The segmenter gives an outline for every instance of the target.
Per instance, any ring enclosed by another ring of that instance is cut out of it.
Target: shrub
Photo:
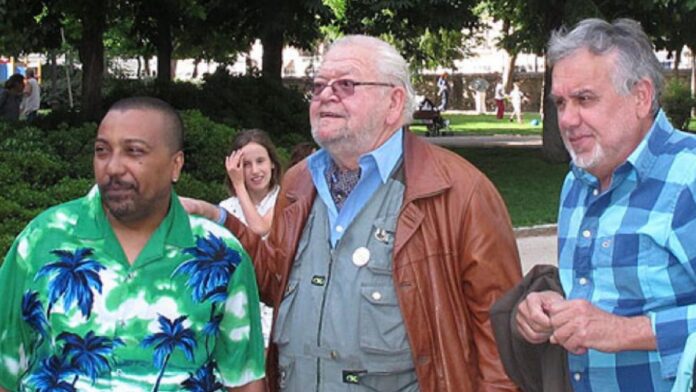
[[[667,115],[670,119],[674,127],[684,130],[688,130],[689,121],[691,116],[691,109],[696,105],[696,101],[691,95],[690,87],[676,78],[669,81],[661,98],[662,104]]]
[[[210,181],[222,183],[226,175],[224,164],[225,159],[236,131],[228,126],[214,122],[197,111],[187,111],[182,113],[182,119],[185,125],[184,146],[185,157],[184,172],[191,174],[201,181]]]
[[[306,138],[310,138],[310,129],[308,115],[308,103],[302,92],[284,87],[281,83],[267,78],[250,76],[232,76],[225,69],[219,68],[216,72],[206,76],[201,95],[201,111],[212,119],[224,123],[237,129],[248,128],[260,128],[268,132],[276,143],[281,144],[287,134],[300,134]]]

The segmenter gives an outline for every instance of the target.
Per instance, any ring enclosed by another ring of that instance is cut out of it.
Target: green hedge
[[[4,255],[15,237],[34,216],[49,207],[85,195],[93,184],[92,155],[94,138],[97,130],[96,124],[88,123],[77,126],[60,125],[53,130],[0,122],[0,187],[3,191],[0,197],[0,254]],[[184,173],[176,186],[177,193],[216,202],[228,196],[222,184],[225,175],[224,158],[236,129],[212,121],[197,110],[181,112],[186,128],[184,149],[185,153]]]

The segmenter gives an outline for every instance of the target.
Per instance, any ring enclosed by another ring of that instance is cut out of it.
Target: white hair
[[[409,65],[406,61],[392,45],[378,38],[364,35],[348,35],[338,39],[330,46],[329,51],[339,47],[348,46],[354,46],[367,47],[373,50],[372,61],[376,70],[380,76],[386,78],[388,82],[404,88],[406,95],[404,106],[402,113],[402,120],[403,124],[409,123],[412,119],[413,112],[416,108],[416,94],[410,79]]]

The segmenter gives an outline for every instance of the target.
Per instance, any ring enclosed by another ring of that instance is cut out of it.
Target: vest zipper
[[[325,311],[325,306],[327,298],[327,295],[332,275],[332,269],[334,262],[334,258],[335,248],[331,250],[330,255],[329,266],[323,293],[322,297],[322,301],[320,311],[319,323],[317,333],[317,342],[316,340],[317,347],[321,347],[321,339],[323,323],[323,319]],[[321,370],[320,372],[321,364],[321,358],[319,357],[317,358],[316,381],[316,392],[320,392]]]

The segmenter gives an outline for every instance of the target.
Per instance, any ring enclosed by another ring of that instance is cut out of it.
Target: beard
[[[114,178],[110,178],[108,182],[98,184],[103,206],[113,217],[121,221],[133,221],[141,218],[147,215],[150,203],[148,203],[143,199],[137,182],[129,182]]]
[[[594,168],[605,160],[606,154],[603,148],[600,144],[596,143],[593,148],[589,154],[584,154],[581,156],[576,152],[572,146],[566,139],[567,138],[562,138],[562,140],[566,149],[569,153],[571,157],[573,164],[579,168],[586,170]]]
[[[322,137],[320,131],[313,125],[311,130],[314,141],[322,148],[326,149],[331,156],[353,156],[357,158],[361,155],[370,151],[373,145],[377,130],[378,119],[371,116],[366,125],[362,127],[354,129],[350,129],[347,125],[338,129],[329,137]]]

